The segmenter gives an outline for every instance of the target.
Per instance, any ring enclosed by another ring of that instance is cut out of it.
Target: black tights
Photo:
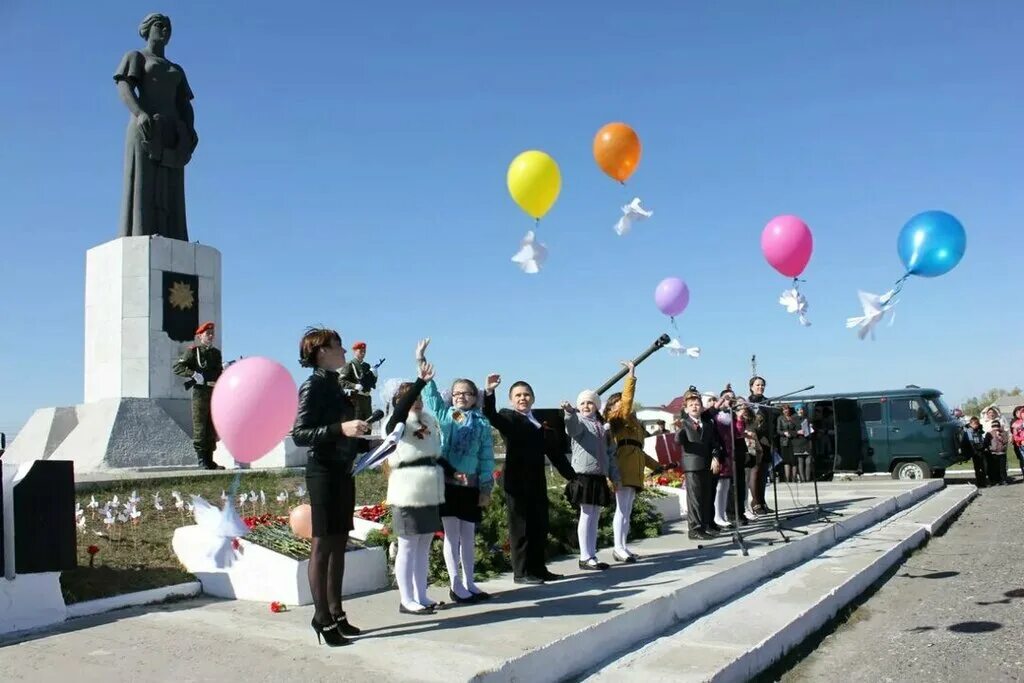
[[[308,565],[308,577],[315,610],[314,619],[321,624],[330,624],[335,618],[344,614],[342,606],[342,586],[345,563],[345,552],[347,544],[347,535],[340,534],[328,536],[312,538],[310,559]]]

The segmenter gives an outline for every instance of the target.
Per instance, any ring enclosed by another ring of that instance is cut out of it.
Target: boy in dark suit
[[[545,564],[548,524],[547,482],[545,472],[545,455],[566,480],[573,480],[575,473],[561,448],[560,434],[541,423],[533,414],[534,393],[529,384],[522,381],[514,383],[508,393],[513,409],[496,410],[494,391],[502,380],[499,374],[490,374],[486,381],[483,414],[502,435],[506,444],[506,455],[502,480],[506,498],[514,581],[523,584],[536,584],[563,578],[547,570]]]
[[[711,540],[718,527],[714,523],[714,483],[712,472],[717,473],[720,468],[719,454],[723,452],[723,445],[719,434],[708,413],[704,412],[701,396],[692,385],[684,395],[684,412],[681,425],[676,437],[682,449],[682,463],[686,479],[689,538],[696,540]]]

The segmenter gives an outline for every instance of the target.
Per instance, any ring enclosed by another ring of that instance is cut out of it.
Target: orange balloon
[[[593,153],[598,166],[608,175],[623,184],[635,171],[639,163],[642,149],[640,140],[636,132],[629,126],[623,123],[616,122],[607,124],[598,131],[593,143]]]
[[[289,516],[289,524],[294,535],[300,538],[307,539],[312,539],[312,533],[311,508],[309,504],[302,504],[292,509]]]

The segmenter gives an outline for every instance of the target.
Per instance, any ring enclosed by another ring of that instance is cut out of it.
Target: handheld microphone
[[[366,424],[372,424],[381,420],[384,416],[384,412],[380,409],[376,409],[366,420]]]

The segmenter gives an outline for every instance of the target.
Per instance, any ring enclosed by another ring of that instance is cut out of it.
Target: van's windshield
[[[951,412],[940,395],[931,396],[925,397],[925,402],[933,419],[938,422],[951,421]]]

